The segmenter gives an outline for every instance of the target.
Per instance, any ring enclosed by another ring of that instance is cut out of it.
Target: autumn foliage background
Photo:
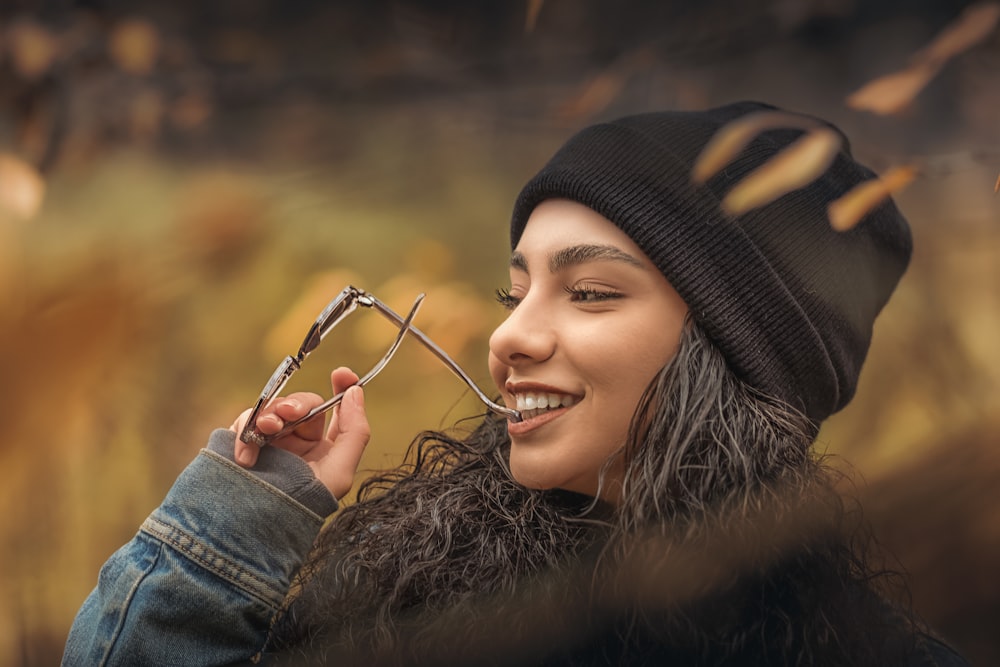
[[[974,663],[1000,661],[1000,495],[1000,294],[1000,122],[1000,41],[997,2],[807,0],[604,3],[597,0],[292,2],[92,2],[10,2],[0,7],[0,363],[5,413],[0,451],[0,664],[55,664],[73,615],[111,552],[130,537],[214,427],[225,426],[254,399],[277,361],[295,350],[313,317],[341,287],[352,282],[404,312],[419,291],[428,295],[416,323],[487,387],[486,337],[501,316],[491,291],[506,282],[507,216],[518,187],[574,129],[597,119],[657,108],[696,108],[749,97],[824,116],[845,128],[857,157],[883,173],[905,168],[896,198],[913,225],[917,248],[911,270],[877,326],[873,350],[855,402],[826,426],[817,446],[848,461],[875,532],[910,574],[915,607]],[[459,382],[416,345],[406,345],[367,392],[374,437],[362,468],[391,466],[418,428],[444,426],[479,409]],[[334,365],[370,366],[395,333],[380,317],[361,312],[328,340],[295,381],[295,388],[327,391],[326,374]]]

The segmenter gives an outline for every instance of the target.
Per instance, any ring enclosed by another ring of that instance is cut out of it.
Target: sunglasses
[[[482,403],[491,411],[515,422],[522,421],[519,412],[493,402],[457,363],[425,334],[411,324],[424,298],[423,294],[418,295],[406,317],[401,316],[374,296],[349,284],[321,312],[308,331],[296,354],[285,358],[277,367],[265,385],[240,436],[244,442],[264,446],[290,432],[303,423],[330,410],[342,401],[345,392],[340,392],[311,410],[299,419],[288,423],[275,434],[263,434],[255,426],[261,412],[275,399],[308,356],[335,327],[361,306],[376,311],[398,327],[399,333],[382,358],[356,382],[355,386],[364,386],[381,372],[391,359],[405,337],[409,334],[429,350],[468,386]]]

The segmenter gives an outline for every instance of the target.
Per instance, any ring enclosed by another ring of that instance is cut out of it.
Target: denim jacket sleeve
[[[206,449],[180,474],[163,503],[144,522],[137,535],[110,558],[101,569],[97,585],[79,611],[66,644],[62,665],[225,665],[251,659],[262,649],[272,620],[323,523],[324,519],[275,487],[217,453]]]

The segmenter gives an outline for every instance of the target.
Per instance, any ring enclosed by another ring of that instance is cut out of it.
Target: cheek
[[[604,346],[599,352],[602,363],[595,365],[592,377],[604,388],[606,400],[616,416],[616,431],[625,431],[644,392],[658,374],[673,358],[676,353],[678,336],[671,334],[659,337],[651,336],[648,331],[622,332],[618,346]],[[644,341],[640,345],[630,341]],[[659,344],[649,344],[653,339]]]
[[[507,377],[508,367],[500,361],[492,351],[488,353],[488,368],[492,379],[495,385],[498,389],[502,390],[504,386]]]

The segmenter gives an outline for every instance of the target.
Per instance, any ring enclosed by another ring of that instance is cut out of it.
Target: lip
[[[519,422],[508,422],[507,425],[509,436],[523,436],[533,431],[558,418],[570,409],[565,407],[545,412],[535,417]]]
[[[579,395],[573,392],[551,385],[536,382],[522,381],[508,381],[504,388],[507,393],[511,394],[535,392],[542,393],[540,392],[563,394],[573,396],[579,399]]]
[[[560,417],[577,404],[581,398],[578,394],[555,386],[541,383],[521,381],[517,382],[507,382],[504,389],[509,396],[521,393],[551,393],[572,396],[577,399],[573,406],[549,410],[529,419],[519,422],[507,422],[509,436],[520,436],[525,435],[539,428]]]

